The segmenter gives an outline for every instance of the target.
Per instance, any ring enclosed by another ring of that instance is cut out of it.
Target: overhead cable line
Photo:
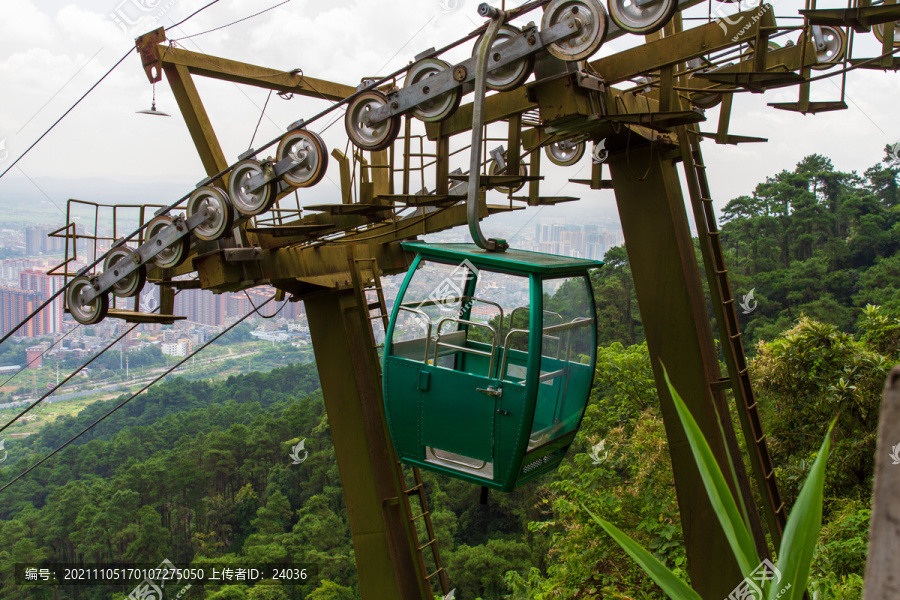
[[[212,0],[212,1],[192,13],[180,21],[179,21],[172,26],[176,27],[186,22],[201,12],[212,6],[221,0]]]
[[[131,54],[134,48],[130,48],[127,52],[95,83],[46,130],[21,154],[0,174],[0,179],[7,173],[23,158],[71,112],[75,108],[109,75]]]
[[[259,127],[263,118],[265,115],[266,109],[272,94],[272,90],[269,90],[268,94],[262,109],[257,123],[255,128],[248,148],[252,149],[253,143],[258,132]]]
[[[293,0],[285,0],[277,4],[256,13],[221,26],[212,29],[174,39],[176,41],[193,38],[217,31],[234,25],[261,15],[292,1]]]
[[[49,133],[102,82],[122,63],[136,48],[129,48],[127,52],[95,83],[70,107],[46,130],[18,157],[0,174],[0,179],[4,176]],[[178,22],[176,26],[182,24],[212,5],[216,4],[220,0],[214,0]]]
[[[38,467],[65,448],[81,436],[117,411],[129,402],[175,370],[215,341],[252,315],[256,311],[250,311],[242,317],[229,326],[160,375],[117,405],[64,443],[0,488],[0,493]],[[274,296],[268,299],[256,308],[261,308],[273,300]]]
[[[134,330],[139,324],[135,323],[121,335],[71,373],[54,387],[48,391],[40,398],[27,407],[7,423],[0,428],[0,432],[5,430],[44,400],[50,396],[98,358],[109,350]]]
[[[0,384],[0,388],[4,387],[12,381],[16,377],[22,373],[36,361],[42,358],[46,353],[76,330],[77,328],[83,326],[78,322],[75,327],[71,328],[67,333],[55,341],[39,355],[28,362],[24,368],[10,376],[7,380]],[[2,427],[0,431],[6,428]]]
[[[271,319],[278,315],[288,303],[287,298],[283,301],[281,306],[272,314],[267,316],[260,313],[258,309],[262,307],[264,304],[257,306],[255,305],[246,290],[243,291],[254,312],[259,316],[264,319]]]

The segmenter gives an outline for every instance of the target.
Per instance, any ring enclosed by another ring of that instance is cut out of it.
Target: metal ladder
[[[713,390],[732,388],[740,421],[749,451],[751,465],[763,500],[763,507],[775,547],[779,548],[786,521],[786,507],[781,497],[774,471],[774,467],[760,420],[757,401],[752,390],[745,353],[743,347],[734,297],[730,286],[708,182],[701,152],[699,131],[694,128],[682,127],[679,132],[682,159],[709,284],[711,298],[719,328],[725,362],[729,376],[712,383]]]
[[[420,470],[416,467],[411,467],[415,484],[411,487],[407,488],[407,478],[402,465],[398,459],[396,463],[400,483],[403,490],[403,500],[409,519],[423,577],[429,584],[428,589],[434,594],[434,581],[436,577],[442,596],[446,596],[450,592],[448,574],[442,565],[435,533],[425,494],[423,481]],[[370,326],[366,328],[372,346],[377,351],[385,345],[376,343],[374,331],[371,325],[380,318],[386,336],[389,319],[378,264],[375,258],[351,258],[351,278],[358,298],[362,299],[362,312]],[[430,548],[434,567],[430,573],[425,558],[425,550]],[[414,515],[410,498],[415,495],[418,499],[419,513]],[[372,276],[371,280],[363,278],[361,266],[365,265],[371,272]],[[417,526],[420,520],[424,527],[424,545]],[[367,294],[373,290],[377,299],[371,302]],[[379,383],[382,378],[381,361],[378,365]],[[372,311],[377,309],[378,314],[373,315]]]

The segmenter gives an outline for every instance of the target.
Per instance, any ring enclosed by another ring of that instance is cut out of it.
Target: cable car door
[[[452,469],[487,478],[493,479],[495,439],[495,422],[501,390],[499,382],[491,376],[496,372],[498,334],[491,326],[448,315],[437,322],[430,349],[430,357],[423,369],[419,392],[422,436],[427,461]]]

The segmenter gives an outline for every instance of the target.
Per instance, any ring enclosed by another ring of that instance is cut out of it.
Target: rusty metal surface
[[[632,156],[630,167],[624,155],[614,155],[608,159],[639,306],[661,404],[679,507],[683,519],[682,524],[693,586],[703,598],[726,598],[742,576],[703,487],[701,478],[662,375],[663,366],[694,416],[724,473],[730,470],[710,386],[718,377],[718,361],[712,342],[712,334],[678,177],[673,161],[643,152]],[[647,177],[641,181],[632,176],[631,169],[644,173],[648,168]]]
[[[350,95],[355,91],[354,87],[307,76],[301,72],[277,70],[209,55],[201,54],[184,49],[160,45],[153,48],[163,66],[174,66],[183,67],[193,74],[278,91],[331,100],[340,100]]]

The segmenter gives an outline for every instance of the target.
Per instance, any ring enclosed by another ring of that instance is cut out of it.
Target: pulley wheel
[[[545,147],[545,154],[552,163],[561,166],[570,166],[577,163],[584,155],[587,147],[583,141],[575,143],[567,140],[564,140],[559,142],[555,142]]]
[[[880,43],[881,42],[883,45],[884,39],[885,24],[881,23],[873,26],[873,32]],[[900,46],[900,21],[896,21],[894,24],[894,37],[893,46],[895,47]]]
[[[695,93],[690,95],[689,99],[692,105],[698,108],[705,110],[711,109],[720,104],[723,99],[723,94],[707,93]]]
[[[825,44],[825,48],[816,52],[818,63],[810,66],[815,69],[822,70],[830,68],[842,60],[846,49],[847,41],[845,32],[840,28],[829,26],[821,26],[822,35]]]
[[[81,294],[93,288],[90,278],[86,276],[78,276],[71,281],[66,291],[66,299],[70,313],[76,321],[84,325],[91,325],[102,321],[108,313],[109,305],[109,295],[105,293],[99,295],[89,303],[84,303],[81,299]]]
[[[210,186],[205,186],[197,189],[192,193],[187,202],[187,214],[189,218],[195,214],[205,209],[209,210],[209,216],[192,230],[193,234],[199,239],[207,241],[219,240],[231,231],[234,221],[234,210],[230,199],[226,193],[218,187]]]
[[[316,185],[324,176],[327,170],[328,162],[327,148],[323,140],[316,134],[307,130],[301,129],[290,132],[283,137],[278,147],[276,157],[277,162],[281,162],[285,157],[290,157],[295,165],[283,175],[283,181],[294,187],[310,187]]]
[[[723,93],[694,92],[696,93],[690,93],[689,100],[695,107],[706,110],[711,109],[720,104],[723,99]],[[705,68],[704,70],[689,74],[689,79],[693,79],[699,73],[704,73],[708,71]]]
[[[511,25],[502,25],[499,30],[488,54],[488,71],[486,79],[486,84],[489,89],[500,91],[509,91],[518,87],[524,83],[533,71],[535,60],[535,54],[531,53],[526,57],[493,70],[491,66],[495,61],[495,49],[511,40],[522,36],[521,30]],[[476,54],[484,35],[483,33],[475,45],[473,51],[473,56]]]
[[[631,33],[645,35],[658,31],[665,26],[677,10],[677,0],[608,0],[609,14],[613,21],[622,29]]]
[[[517,193],[524,185],[524,181],[511,185],[498,185],[492,186],[498,191],[505,194]],[[499,168],[499,164],[495,161],[491,161],[491,166],[489,172],[490,175],[506,175],[506,166],[502,169]],[[519,174],[522,176],[527,176],[527,170],[524,163],[520,162]],[[504,163],[508,153],[504,153]]]
[[[250,190],[249,181],[258,175],[263,174],[263,169],[255,159],[247,159],[236,164],[233,169],[229,178],[230,199],[235,209],[243,215],[252,216],[264,213],[272,207],[276,198],[273,181],[254,191]]]
[[[427,100],[417,105],[412,112],[413,116],[424,122],[435,122],[443,120],[452,115],[459,106],[461,97],[458,87],[450,91],[432,96]],[[448,62],[435,58],[426,58],[414,64],[408,72],[405,81],[404,87],[410,87],[451,68]],[[429,98],[430,89],[426,86],[423,90],[425,96]]]
[[[580,31],[576,35],[550,44],[547,48],[552,55],[564,61],[576,61],[588,58],[604,43],[607,32],[608,24],[608,18],[606,10],[599,0],[553,0],[545,7],[541,25],[541,29],[547,29],[571,16],[580,24]]]
[[[755,39],[748,39],[746,44],[750,47],[741,55],[747,57],[752,56],[755,49]],[[781,48],[781,46],[776,42],[772,40],[768,40],[767,45],[768,53]]]
[[[359,94],[350,104],[345,115],[345,126],[347,133],[354,145],[363,150],[374,151],[382,150],[390,146],[399,134],[401,122],[400,115],[396,115],[378,124],[368,123],[368,113],[387,104],[387,96],[376,89]]]
[[[137,296],[143,288],[146,281],[146,265],[140,265],[129,274],[115,283],[111,289],[112,293],[118,297],[125,298]],[[120,247],[110,250],[107,254],[104,263],[104,272],[114,270],[117,277],[116,265],[124,266],[132,261],[135,253],[132,249],[125,247]]]
[[[157,243],[157,247],[159,251],[153,258],[154,264],[161,268],[174,268],[181,264],[187,257],[190,247],[190,239],[188,235],[185,235],[163,248],[161,243]],[[146,240],[148,240],[168,227],[174,227],[172,218],[166,215],[160,215],[151,220],[147,228]]]

